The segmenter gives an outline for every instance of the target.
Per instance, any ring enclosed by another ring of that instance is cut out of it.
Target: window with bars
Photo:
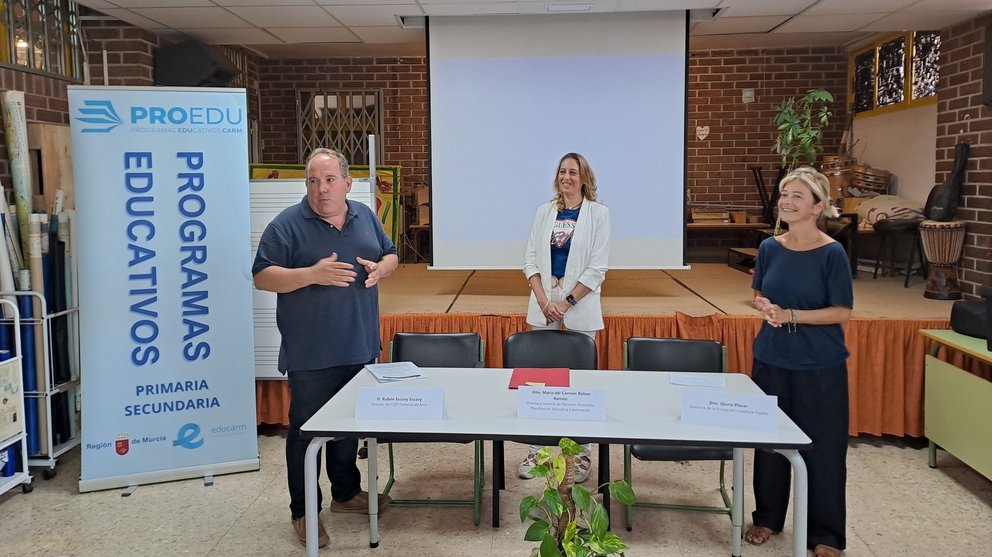
[[[850,96],[855,117],[936,101],[939,74],[940,31],[915,31],[895,36],[891,36],[851,53],[849,64]]]
[[[67,0],[0,0],[0,63],[25,67],[32,70],[77,79],[82,77],[82,45],[79,24],[77,3]]]
[[[299,157],[302,161],[314,148],[325,147],[336,150],[345,155],[350,163],[360,165],[367,164],[369,157],[368,135],[372,134],[378,138],[382,138],[381,111],[381,92],[377,90],[310,90],[298,92],[297,107],[297,118],[299,133]],[[376,161],[382,162],[382,140],[376,142]]]

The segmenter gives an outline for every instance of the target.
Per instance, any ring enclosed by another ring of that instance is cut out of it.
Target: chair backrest
[[[421,367],[480,367],[483,360],[482,339],[478,333],[405,333],[401,332],[394,335],[391,350],[391,361],[409,361]]]
[[[531,368],[553,367],[575,369],[597,369],[598,363],[595,340],[585,334],[572,331],[554,330],[533,330],[514,334],[507,338],[503,347],[503,365],[508,368],[533,367]]]
[[[660,338],[632,337],[626,341],[626,369],[648,371],[716,372],[722,372],[724,368],[723,346],[718,342],[710,340],[703,340]]]

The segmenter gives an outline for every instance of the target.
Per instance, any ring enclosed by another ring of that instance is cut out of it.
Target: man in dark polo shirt
[[[353,377],[376,358],[381,350],[377,282],[393,272],[398,264],[396,248],[369,207],[345,199],[353,184],[344,155],[321,147],[313,151],[306,162],[307,195],[299,204],[289,207],[274,218],[262,233],[252,271],[256,288],[277,293],[277,325],[282,338],[277,369],[288,374],[291,400],[286,455],[292,524],[300,543],[306,543],[304,461],[308,440],[300,437],[300,427]],[[343,439],[326,444],[326,466],[331,485],[331,512],[367,513],[369,495],[360,488],[361,475],[356,463],[358,439]],[[328,544],[327,532],[318,517],[318,540],[320,548]],[[379,495],[380,509],[389,502],[388,496]],[[323,498],[318,488],[318,510]]]

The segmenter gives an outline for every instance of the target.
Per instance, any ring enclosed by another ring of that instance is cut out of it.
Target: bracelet
[[[573,307],[577,305],[577,300],[571,293],[566,296],[565,300]]]
[[[787,330],[789,333],[793,333],[797,331],[796,314],[796,309],[790,309],[790,317],[791,317],[790,321],[787,325]]]

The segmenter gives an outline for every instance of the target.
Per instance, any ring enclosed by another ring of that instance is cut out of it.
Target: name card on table
[[[444,404],[444,397],[443,390],[434,388],[422,389],[373,388],[369,387],[358,388],[356,407],[356,419],[381,420],[393,419],[408,420],[441,420],[443,416]]]
[[[681,419],[683,423],[743,429],[773,431],[778,429],[778,417],[777,396],[738,394],[710,391],[684,391],[682,398],[682,408]]]
[[[520,386],[518,390],[518,407],[517,418],[584,421],[606,421],[605,390],[599,389],[536,387]]]

